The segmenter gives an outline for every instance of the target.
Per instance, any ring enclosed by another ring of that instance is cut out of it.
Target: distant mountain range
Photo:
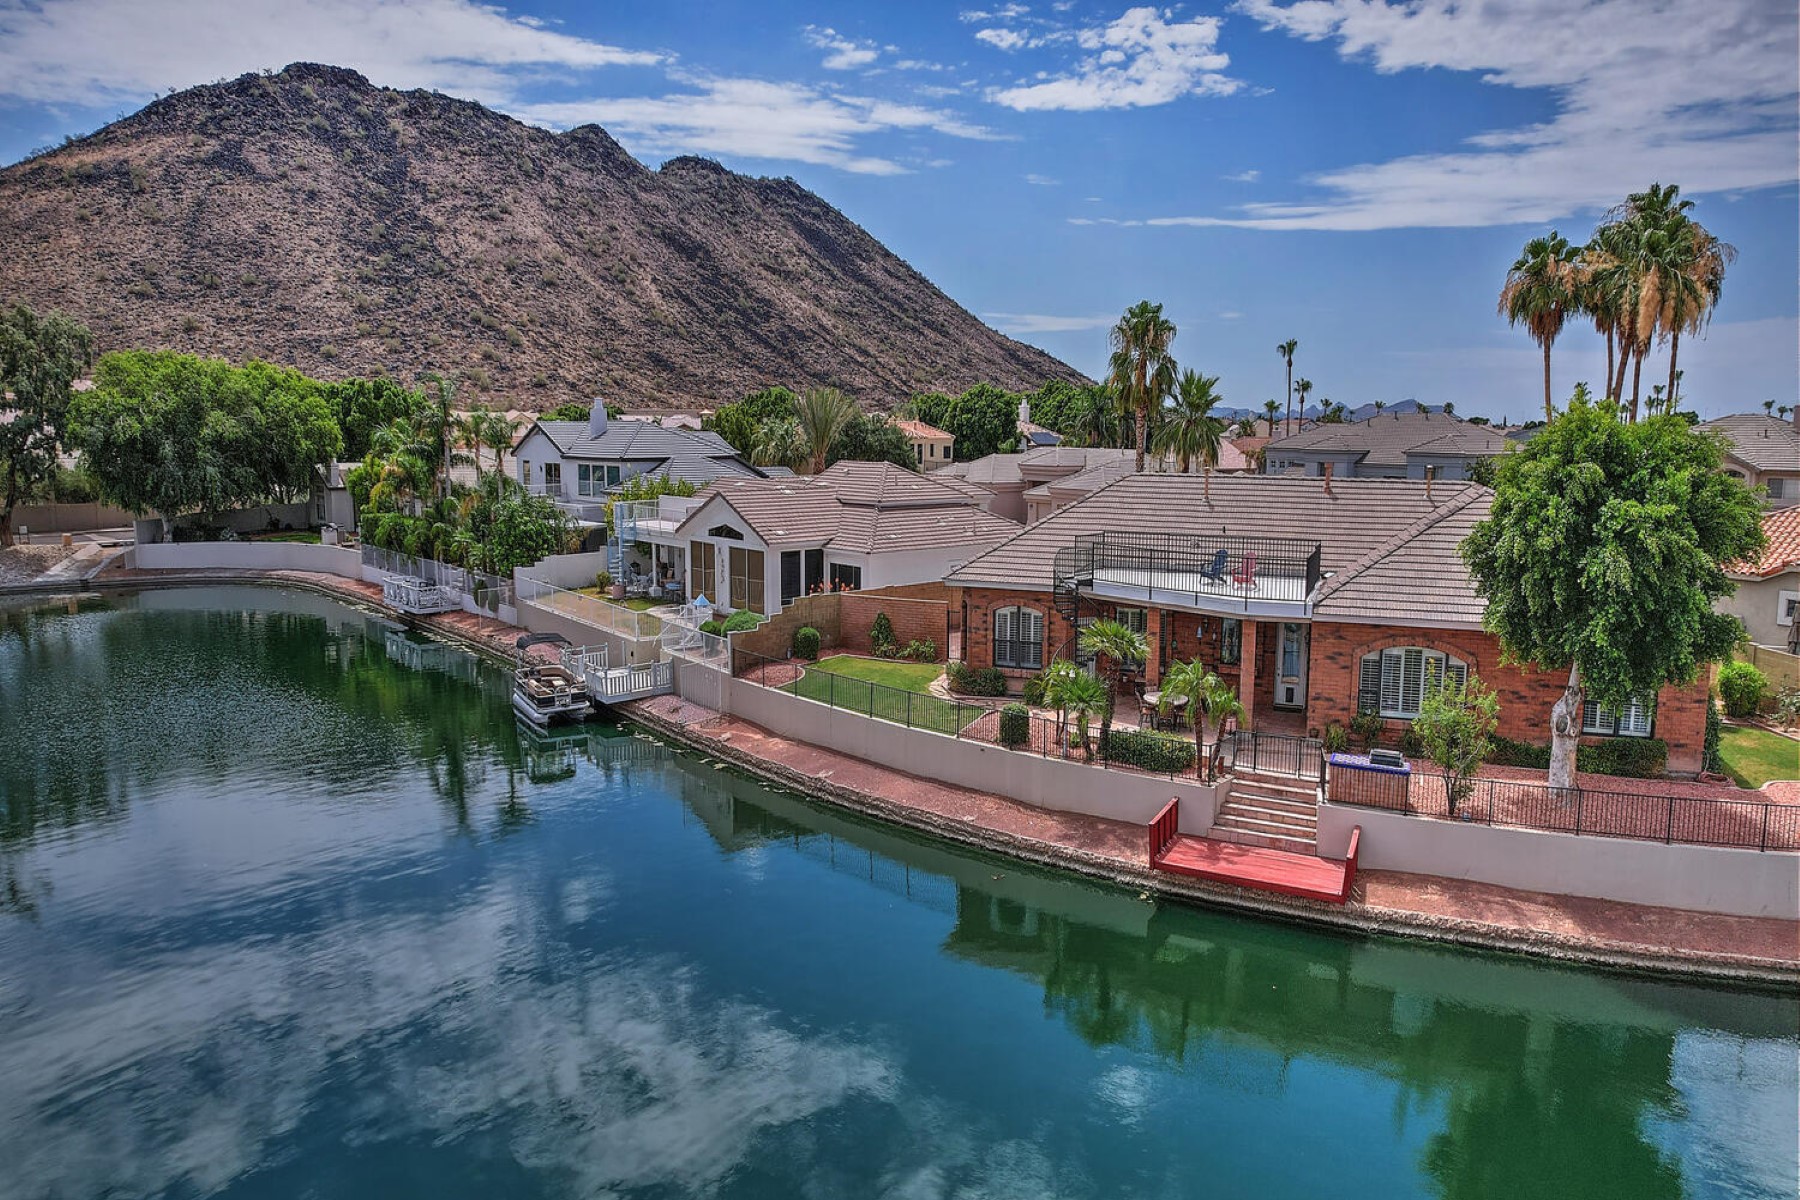
[[[711,407],[768,384],[839,386],[870,407],[885,407],[923,390],[956,392],[983,381],[1023,391],[1051,379],[1083,380],[1071,366],[987,327],[837,210],[791,180],[743,177],[705,159],[679,158],[647,170],[596,125],[554,134],[442,94],[377,88],[352,70],[299,63],[280,72],[177,92],[93,134],[0,172],[0,300],[62,310],[88,323],[102,348],[149,346],[272,360],[327,378],[381,372],[409,379],[425,369],[460,375],[490,404],[537,409],[598,393],[635,409]]]

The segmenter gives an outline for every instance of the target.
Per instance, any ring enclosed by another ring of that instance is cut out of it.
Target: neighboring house
[[[987,492],[992,498],[988,505],[990,512],[1021,524],[1028,519],[1028,505],[1024,495],[1028,490],[1075,474],[1106,462],[1135,461],[1132,450],[1062,446],[1048,446],[1017,453],[1000,453],[957,464],[939,471],[936,477],[960,479]]]
[[[346,482],[347,474],[362,465],[357,460],[323,464],[315,468],[317,479],[312,496],[312,508],[313,524],[319,526],[331,524],[345,531],[354,531],[358,526],[358,515],[353,496]]]
[[[1384,412],[1356,422],[1316,424],[1296,434],[1275,439],[1264,446],[1265,470],[1271,474],[1294,472],[1310,476],[1324,475],[1328,466],[1337,478],[1425,478],[1432,467],[1438,480],[1467,480],[1472,462],[1504,453],[1510,446],[1508,439],[1488,426],[1475,425],[1439,412]]]
[[[751,464],[714,432],[662,427],[658,422],[608,419],[603,402],[596,400],[587,422],[535,420],[516,443],[512,453],[517,465],[517,479],[532,492],[549,496],[584,525],[603,524],[607,494],[627,480],[640,475],[662,475],[703,485],[721,478],[764,478],[766,473]]]
[[[951,486],[893,464],[844,461],[818,475],[776,479],[727,478],[715,481],[691,499],[666,498],[635,513],[620,537],[649,557],[660,581],[666,571],[685,581],[685,595],[691,599],[704,595],[717,610],[748,610],[773,615],[799,596],[827,590],[858,590],[942,580],[951,570],[1017,532],[1019,525],[984,511],[982,497],[963,485]]]
[[[1765,414],[1733,414],[1704,423],[1698,428],[1722,435],[1727,443],[1725,470],[1755,488],[1765,489],[1771,508],[1785,508],[1800,505],[1800,405],[1788,421]]]
[[[1396,729],[1414,717],[1432,680],[1478,674],[1501,698],[1499,733],[1516,740],[1547,743],[1549,715],[1566,677],[1502,664],[1498,642],[1480,626],[1484,606],[1457,548],[1490,506],[1492,493],[1476,484],[1224,474],[1212,478],[1208,502],[1198,475],[1130,473],[1029,527],[952,573],[945,581],[962,591],[964,660],[972,667],[998,667],[1019,683],[1057,656],[1079,660],[1077,630],[1097,618],[1115,618],[1144,634],[1151,648],[1145,683],[1153,688],[1171,662],[1196,659],[1236,683],[1252,729],[1316,736],[1331,723],[1347,726],[1359,711],[1376,712]],[[1588,704],[1583,721],[1587,736],[1656,736],[1668,743],[1670,771],[1695,773],[1700,767],[1708,692],[1702,684],[1645,697],[1617,715]]]
[[[1063,442],[1062,436],[1054,430],[1033,423],[1030,419],[1029,398],[1021,398],[1018,413],[1018,425],[1020,438],[1024,448],[1028,449],[1057,446]]]
[[[935,470],[953,462],[954,435],[921,421],[906,419],[897,419],[894,423],[907,438],[917,464],[921,470]]]
[[[704,428],[704,414],[688,412],[677,412],[667,414],[645,413],[624,413],[617,419],[629,421],[641,421],[656,424],[666,429],[679,429],[697,431]]]
[[[1758,560],[1729,566],[1726,573],[1738,583],[1735,594],[1719,602],[1719,610],[1739,616],[1747,629],[1751,643],[1800,654],[1800,551],[1800,505],[1766,513],[1762,522],[1768,545]]]
[[[1024,491],[1027,524],[1033,523],[1091,494],[1099,488],[1135,471],[1135,452],[1125,452],[1122,457],[1108,459],[1074,473]],[[1240,448],[1240,443],[1248,441],[1260,444],[1264,439],[1222,439],[1219,462],[1213,473],[1248,473],[1256,470],[1259,459]],[[1161,459],[1147,460],[1147,470],[1169,472],[1179,470],[1174,463]],[[1191,473],[1198,475],[1203,473],[1199,465],[1191,464]]]

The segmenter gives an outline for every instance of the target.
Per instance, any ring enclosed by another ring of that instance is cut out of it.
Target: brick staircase
[[[1232,776],[1229,792],[1221,802],[1210,836],[1215,839],[1309,855],[1317,855],[1317,792],[1313,780],[1280,774],[1241,771]]]

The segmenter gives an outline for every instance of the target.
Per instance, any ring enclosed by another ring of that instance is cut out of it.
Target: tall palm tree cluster
[[[1681,200],[1679,186],[1654,184],[1610,211],[1584,247],[1575,247],[1555,231],[1529,241],[1509,272],[1499,296],[1499,311],[1512,325],[1522,325],[1543,351],[1545,418],[1553,416],[1550,365],[1551,346],[1570,318],[1587,317],[1606,341],[1606,398],[1634,420],[1639,416],[1643,365],[1654,345],[1669,345],[1667,386],[1654,392],[1652,403],[1673,412],[1679,398],[1678,354],[1681,336],[1702,332],[1721,298],[1725,271],[1738,252],[1691,217],[1692,201]],[[1631,387],[1629,403],[1624,399],[1628,368]]]
[[[1108,384],[1122,418],[1128,418],[1134,427],[1137,471],[1143,472],[1148,451],[1173,457],[1185,474],[1198,462],[1205,474],[1205,492],[1210,493],[1210,472],[1217,467],[1228,425],[1215,411],[1223,399],[1218,390],[1219,379],[1193,370],[1179,371],[1170,349],[1177,327],[1163,316],[1161,305],[1143,301],[1129,308],[1110,332],[1111,355]],[[1099,424],[1099,414],[1083,414],[1084,419]]]
[[[816,387],[805,390],[795,399],[793,416],[769,420],[760,427],[751,450],[752,461],[758,466],[779,466],[812,474],[824,472],[833,443],[859,413],[856,402],[835,388]]]

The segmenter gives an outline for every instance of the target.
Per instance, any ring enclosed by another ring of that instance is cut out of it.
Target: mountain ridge
[[[428,368],[461,375],[486,401],[537,409],[596,393],[641,408],[711,407],[768,384],[839,386],[870,407],[888,407],[919,391],[959,391],[983,381],[1022,391],[1054,378],[1083,380],[1074,368],[985,326],[854,222],[793,180],[739,175],[708,159],[680,155],[651,170],[596,124],[553,133],[441,93],[380,88],[347,68],[304,63],[170,94],[89,135],[0,170],[0,236],[16,251],[0,258],[0,297],[64,311],[90,324],[102,349],[145,346],[268,359],[328,378],[379,372],[410,379]]]

